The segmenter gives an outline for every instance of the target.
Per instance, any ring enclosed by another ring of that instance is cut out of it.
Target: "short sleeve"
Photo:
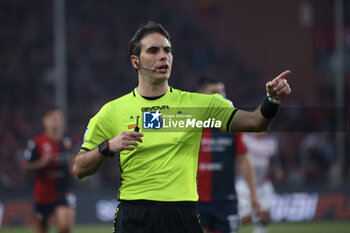
[[[39,160],[39,156],[37,146],[34,140],[30,140],[27,142],[27,146],[25,150],[24,151],[24,160],[27,162],[34,162],[38,160]]]
[[[214,118],[221,121],[221,125],[220,129],[227,132],[231,132],[231,125],[234,118],[238,110],[238,109],[234,107],[231,101],[225,98],[218,94],[213,94],[212,97],[209,107],[211,111],[208,111],[209,115],[209,117]]]
[[[111,139],[107,136],[110,135],[109,130],[111,129],[110,125],[111,125],[110,109],[108,103],[101,108],[101,110],[92,118],[91,118],[86,129],[84,134],[83,143],[81,147],[81,151],[87,151],[92,150],[95,148],[102,142],[109,139]]]
[[[243,137],[244,133],[240,132],[238,132],[234,134],[234,141],[236,149],[236,155],[239,156],[245,154],[247,151],[247,147],[244,141],[243,142]]]

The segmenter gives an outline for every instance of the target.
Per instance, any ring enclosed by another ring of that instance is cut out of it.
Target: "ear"
[[[139,68],[139,58],[135,55],[131,55],[130,60],[132,65],[134,69],[138,70]]]

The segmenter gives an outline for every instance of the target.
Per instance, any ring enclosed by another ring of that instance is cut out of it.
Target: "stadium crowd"
[[[84,131],[89,119],[98,111],[98,107],[107,101],[129,92],[136,84],[136,75],[129,62],[127,45],[133,31],[142,22],[152,19],[165,25],[173,37],[176,60],[170,81],[170,85],[183,90],[194,90],[197,77],[201,74],[209,74],[222,78],[228,88],[228,96],[238,107],[255,106],[264,94],[261,87],[266,80],[260,80],[261,73],[252,67],[240,62],[239,58],[207,37],[206,33],[187,20],[183,14],[159,1],[156,8],[148,1],[105,1],[100,5],[91,0],[66,1],[67,77],[67,115],[68,123],[67,132],[72,135],[78,152],[82,140],[80,136]],[[44,107],[54,104],[54,92],[53,23],[52,2],[39,0],[27,1],[0,1],[0,104],[2,111],[0,111],[0,193],[25,190],[31,187],[20,166],[26,141],[41,130],[40,118]],[[334,128],[332,114],[327,115],[322,109],[310,109],[307,117],[296,107],[301,105],[304,96],[297,96],[286,101],[282,114],[272,131],[279,138],[279,156],[286,175],[280,184],[307,185],[313,184],[324,185],[332,183],[333,165],[336,161]],[[94,187],[117,185],[118,172],[112,164],[105,164],[103,170],[84,183],[76,183],[76,185]],[[333,96],[332,87],[323,87],[318,96],[331,103]],[[350,173],[344,175],[346,182],[350,183]],[[248,94],[247,89],[256,95]],[[297,122],[300,128],[294,129]]]

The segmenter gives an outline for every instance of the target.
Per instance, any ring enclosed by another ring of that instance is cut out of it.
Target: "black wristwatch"
[[[98,149],[100,153],[104,156],[111,157],[111,158],[114,157],[115,153],[111,152],[109,149],[109,143],[107,139],[106,141],[103,141],[100,145],[99,143]]]

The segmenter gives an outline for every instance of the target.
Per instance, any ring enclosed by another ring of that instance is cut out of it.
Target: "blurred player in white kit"
[[[256,178],[257,194],[260,205],[260,209],[257,213],[251,206],[250,197],[250,191],[245,181],[241,176],[236,179],[236,187],[238,195],[239,205],[239,213],[241,217],[242,224],[247,224],[253,221],[258,223],[257,224],[252,233],[268,233],[268,228],[270,212],[274,196],[274,189],[271,180],[271,161],[277,156],[278,148],[277,138],[271,136],[264,132],[265,133],[248,133],[244,134],[243,140],[246,144],[248,149],[248,154],[255,173]],[[283,175],[282,169],[278,166],[274,166],[273,172],[276,179],[281,179]]]

